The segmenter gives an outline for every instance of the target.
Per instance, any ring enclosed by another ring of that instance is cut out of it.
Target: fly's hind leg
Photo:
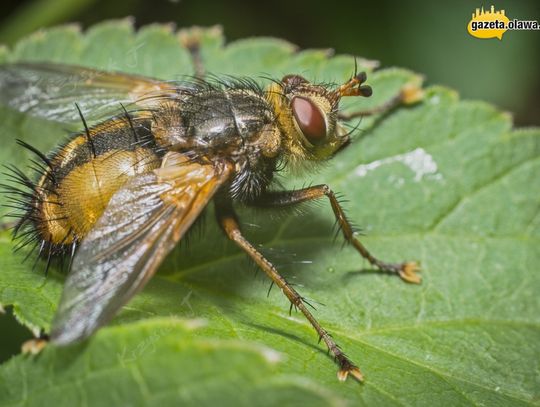
[[[234,242],[254,260],[257,264],[280,289],[284,293],[291,303],[291,307],[294,306],[301,311],[311,324],[319,336],[320,340],[324,341],[339,366],[338,376],[339,380],[344,381],[349,374],[361,382],[364,379],[358,367],[352,363],[328,333],[317,321],[307,308],[304,300],[300,295],[279,273],[272,263],[266,259],[263,255],[246,240],[240,231],[236,216],[232,207],[229,203],[222,202],[216,204],[216,213],[218,221],[228,238]]]
[[[373,265],[383,271],[389,272],[397,275],[403,280],[409,283],[420,283],[421,279],[417,273],[420,269],[418,263],[414,262],[391,263],[383,261],[373,256],[358,239],[351,224],[345,214],[334,193],[328,185],[323,184],[302,189],[290,191],[268,192],[257,199],[252,205],[263,207],[272,207],[287,206],[321,198],[326,196],[329,200],[333,211],[339,226],[347,242],[351,244],[359,253]]]
[[[24,354],[36,355],[42,352],[45,347],[47,346],[48,342],[48,341],[44,339],[34,338],[36,339],[31,339],[24,342],[21,347],[21,352]]]

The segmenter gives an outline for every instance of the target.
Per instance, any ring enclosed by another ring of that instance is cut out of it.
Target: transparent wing
[[[152,108],[162,97],[176,97],[175,86],[171,83],[135,75],[108,72],[76,66],[57,64],[35,63],[0,64],[0,103],[11,107],[16,110],[53,121],[68,123],[80,122],[80,116],[75,106],[76,102],[85,114],[86,119],[90,121],[113,115],[119,112],[122,104],[126,106],[134,105],[139,108]]]
[[[149,280],[165,257],[186,232],[217,190],[229,176],[230,170],[227,165],[203,165],[187,161],[179,153],[169,153],[165,158],[163,167],[150,174],[135,177],[112,197],[105,211],[89,234],[83,241],[75,256],[71,271],[67,278],[59,306],[52,325],[51,341],[58,344],[66,344],[86,338],[115,315],[118,310]]]

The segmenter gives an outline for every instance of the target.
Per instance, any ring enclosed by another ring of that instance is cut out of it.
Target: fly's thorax
[[[312,84],[300,76],[290,75],[283,78],[282,83],[274,83],[267,88],[266,95],[267,99],[273,108],[278,121],[283,140],[285,152],[290,163],[299,163],[306,160],[318,161],[328,159],[347,141],[347,136],[342,132],[337,124],[337,112],[339,100],[334,91],[329,91],[326,87]]]
[[[158,144],[166,149],[176,151],[186,151],[191,150],[205,154],[224,154],[232,157],[246,154],[254,149],[258,149],[264,156],[273,157],[278,154],[281,140],[273,112],[264,95],[249,89],[214,89],[193,94],[180,100],[168,101],[161,104],[160,108],[155,111],[151,126],[152,132]]]
[[[162,102],[155,112],[151,124],[151,130],[157,144],[164,148],[169,149],[175,146],[186,146],[188,142],[186,137],[187,131],[186,125],[183,119],[182,114],[181,105],[175,101]]]
[[[265,158],[274,158],[278,156],[281,151],[282,143],[281,132],[277,123],[271,123],[264,126],[257,135],[257,137],[252,140],[252,144],[255,148],[255,150],[260,152]]]

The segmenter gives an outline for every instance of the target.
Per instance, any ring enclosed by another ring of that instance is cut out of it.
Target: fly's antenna
[[[371,86],[362,84],[367,80],[367,74],[363,71],[357,74],[357,63],[355,58],[355,75],[348,81],[344,84],[340,86],[334,91],[332,96],[335,101],[339,100],[341,97],[350,96],[357,96],[370,97],[372,94],[372,90]]]

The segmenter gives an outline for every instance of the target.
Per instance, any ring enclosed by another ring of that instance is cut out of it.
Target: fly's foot
[[[21,348],[22,353],[25,354],[37,355],[38,354],[44,349],[48,342],[46,339],[36,338],[25,341],[22,345]]]
[[[404,281],[408,283],[417,284],[421,284],[421,278],[418,274],[421,270],[419,263],[415,262],[391,263],[377,262],[376,264],[381,270],[390,272],[397,275]]]
[[[349,374],[361,383],[364,380],[363,375],[358,367],[351,362],[348,358],[343,355],[339,355],[337,358],[340,368],[337,375],[339,381],[345,381]]]

